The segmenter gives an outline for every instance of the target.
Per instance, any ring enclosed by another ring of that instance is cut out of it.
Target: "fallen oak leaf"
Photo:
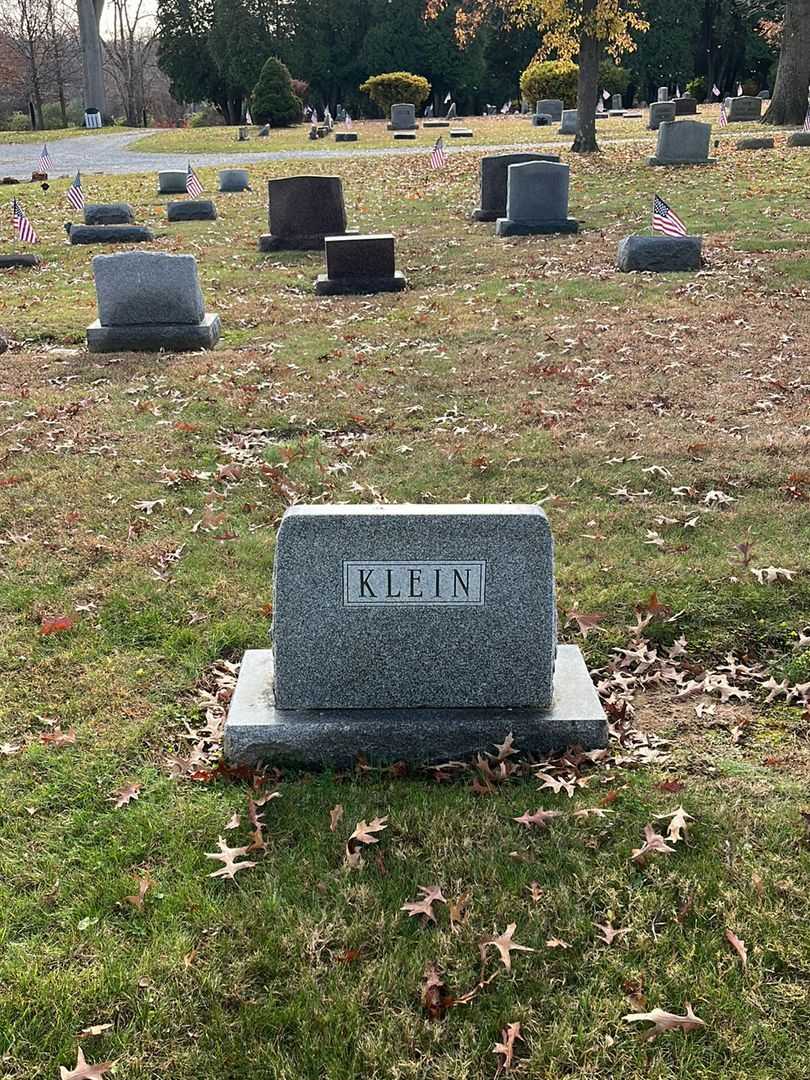
[[[568,949],[572,948],[571,944],[561,939],[553,937],[546,940],[545,945],[548,948]]]
[[[51,732],[45,732],[39,737],[43,745],[59,748],[68,745],[73,745],[76,741],[75,729],[70,729],[66,732],[62,731],[60,726],[57,725]]]
[[[335,832],[338,825],[342,819],[344,814],[344,809],[342,804],[338,804],[330,810],[330,831]]]
[[[697,1017],[692,1010],[691,1003],[685,1003],[686,1015],[682,1016],[657,1008],[647,1013],[635,1013],[624,1015],[622,1019],[627,1022],[650,1021],[654,1026],[639,1033],[642,1040],[652,1040],[667,1030],[680,1030],[687,1032],[706,1026],[704,1021]]]
[[[645,842],[640,848],[632,850],[631,861],[643,863],[649,855],[656,852],[665,853],[674,853],[674,848],[669,847],[666,843],[663,836],[655,832],[654,828],[650,825],[646,825],[644,830],[645,832]]]
[[[430,964],[425,970],[421,995],[422,1006],[430,1019],[442,1019],[448,1010],[455,1003],[455,999],[448,993],[447,988],[438,971],[434,965]]]
[[[387,828],[387,824],[388,816],[380,818],[374,818],[369,824],[362,820],[358,822],[347,843],[347,849],[351,851],[355,850],[358,845],[366,845],[375,844],[379,842],[376,834]]]
[[[459,926],[466,921],[467,915],[467,908],[470,897],[469,892],[461,895],[458,899],[449,903],[448,908],[450,923],[450,929],[454,932],[459,932]]]
[[[123,898],[139,911],[143,911],[145,895],[149,889],[154,883],[148,874],[143,877],[136,878],[135,880],[138,887],[138,892],[134,895],[127,896]]]
[[[115,804],[115,808],[119,809],[127,805],[132,801],[139,798],[141,788],[141,784],[136,782],[123,788],[110,798]]]
[[[495,1044],[493,1054],[500,1056],[503,1060],[499,1062],[496,1077],[502,1072],[510,1072],[512,1069],[516,1040],[524,1041],[520,1033],[521,1027],[519,1022],[507,1024],[501,1033],[501,1041]]]
[[[688,836],[688,822],[695,819],[685,811],[681,804],[675,810],[667,813],[656,815],[656,820],[665,819],[670,819],[670,823],[668,827],[667,838],[670,842],[675,843],[682,841]]]
[[[594,923],[593,925],[602,932],[596,938],[610,947],[616,938],[628,933],[628,929],[619,929],[613,927],[612,922],[605,924]]]
[[[43,636],[69,631],[75,627],[76,621],[70,616],[43,617],[40,626],[40,634]]]
[[[511,971],[511,951],[534,952],[533,948],[520,945],[513,941],[513,936],[516,929],[516,923],[507,924],[505,932],[498,936],[486,939],[480,944],[482,960],[486,959],[486,950],[491,946],[495,947],[506,970]]]
[[[103,1080],[104,1075],[112,1069],[114,1062],[104,1062],[93,1065],[87,1063],[81,1047],[77,1047],[77,1061],[75,1070],[70,1070],[60,1065],[60,1080]]]
[[[248,847],[229,848],[223,838],[219,837],[217,842],[220,849],[219,853],[204,853],[205,857],[223,862],[223,867],[209,874],[208,877],[221,877],[232,880],[237,872],[244,869],[255,867],[256,863],[249,860],[239,862],[235,861],[248,853]]]
[[[566,626],[575,622],[579,631],[583,638],[587,638],[588,634],[594,630],[600,632],[601,628],[599,625],[605,617],[603,614],[596,613],[590,614],[581,614],[575,609],[568,612]]]
[[[419,886],[418,890],[422,895],[422,900],[403,904],[400,910],[407,912],[410,917],[421,915],[435,923],[436,919],[431,905],[436,902],[447,903],[441,892],[441,888],[437,886]]]
[[[725,938],[730,945],[739,956],[743,970],[747,970],[747,961],[748,955],[745,943],[730,929],[725,929]]]
[[[113,1028],[113,1023],[105,1023],[103,1024],[92,1025],[84,1029],[79,1032],[79,1038],[98,1036],[104,1032]]]
[[[536,826],[541,829],[547,828],[549,821],[562,814],[562,811],[547,811],[539,809],[533,812],[526,811],[522,816],[513,818],[513,820],[527,827]]]

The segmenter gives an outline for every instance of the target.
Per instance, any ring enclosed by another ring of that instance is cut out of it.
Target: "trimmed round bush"
[[[705,102],[707,98],[707,87],[706,78],[699,76],[687,82],[686,87],[686,94],[694,98],[700,103]]]
[[[572,61],[536,61],[530,64],[520,76],[520,86],[523,97],[531,104],[541,99],[558,99],[563,101],[565,109],[576,107],[578,72],[578,67]]]
[[[418,108],[429,96],[431,85],[426,78],[406,72],[391,72],[372,76],[359,87],[360,91],[366,93],[382,111],[387,116],[393,104],[409,103]]]
[[[301,121],[303,117],[303,106],[301,100],[294,93],[291,75],[286,65],[276,58],[270,57],[264,64],[253,92],[251,103],[252,120],[259,124],[270,124],[276,127],[288,126]]]

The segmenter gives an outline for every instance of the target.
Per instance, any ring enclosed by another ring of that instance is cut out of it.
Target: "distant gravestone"
[[[391,105],[390,120],[387,130],[396,131],[413,130],[417,128],[415,113],[415,106],[409,102]]]
[[[424,113],[424,117],[427,119],[432,119],[434,115],[434,107],[432,103],[425,108]]]
[[[239,142],[248,141],[249,137],[247,127],[241,126],[238,128],[237,139]]]
[[[676,112],[676,116],[688,116],[697,114],[697,100],[689,95],[685,95],[675,99]]]
[[[68,228],[68,237],[71,245],[85,245],[101,243],[137,243],[148,242],[154,239],[154,235],[148,227],[139,225],[95,225],[71,224]]]
[[[474,137],[474,133],[471,129],[465,128],[452,128],[449,133],[451,138],[470,138]]]
[[[186,194],[187,175],[186,171],[176,171],[163,171],[158,173],[158,194]]]
[[[773,137],[753,137],[749,138],[738,139],[735,145],[737,150],[760,150],[773,149],[775,146],[775,141]]]
[[[280,250],[318,250],[323,248],[325,236],[346,234],[346,215],[341,178],[332,176],[305,176],[272,179],[268,183],[270,233],[260,237],[259,250],[265,252]]]
[[[414,760],[433,761],[465,757],[512,732],[519,748],[538,753],[577,744],[589,749],[607,744],[605,716],[578,647],[557,645],[553,542],[547,518],[539,507],[524,505],[397,506],[393,505],[311,506],[287,509],[278,532],[274,559],[273,648],[246,652],[225,726],[225,757],[233,763],[279,762],[311,766],[350,767],[360,753],[370,761]]]
[[[342,143],[358,141],[358,133],[354,131],[343,131],[335,133],[335,141]]]
[[[763,101],[769,101],[771,97],[770,91],[764,90],[759,92],[758,97]]]
[[[28,268],[37,266],[41,263],[38,256],[33,254],[0,254],[0,269]]]
[[[618,112],[622,112],[624,108],[622,96],[621,94],[613,94],[611,101],[611,111]]]
[[[761,120],[762,99],[756,96],[744,95],[730,99],[730,104],[727,113],[727,122],[752,122]]]
[[[395,270],[395,244],[393,235],[387,234],[325,237],[326,274],[318,276],[315,286],[316,293],[320,295],[333,295],[400,291],[405,288],[407,283],[403,274]]]
[[[552,122],[552,117],[548,114],[544,113],[540,114],[536,113],[531,116],[532,126],[537,127],[544,126],[551,126]]]
[[[250,190],[249,177],[247,170],[239,169],[228,169],[219,172],[219,191],[222,193],[238,193]]]
[[[423,121],[423,129],[445,128],[449,128],[450,124],[449,120],[442,118],[435,119],[427,119]]]
[[[658,88],[657,95],[657,102],[661,103],[669,101],[669,90],[668,86],[663,86]]]
[[[567,135],[576,134],[577,128],[577,109],[572,110],[563,110],[560,127],[558,133]]]
[[[509,166],[508,172],[506,217],[496,220],[496,235],[503,237],[540,234],[565,233],[577,233],[578,221],[568,217],[568,204],[570,177],[569,165],[558,162],[540,161]]]
[[[83,210],[84,224],[89,225],[111,225],[130,224],[134,223],[134,214],[132,208],[129,204],[119,202],[107,204],[85,204]]]
[[[415,131],[393,131],[393,139],[396,141],[412,141],[416,139],[417,135]]]
[[[210,200],[194,200],[175,201],[167,204],[167,218],[168,222],[192,221],[212,221],[217,219],[216,205]]]
[[[790,147],[806,147],[810,146],[810,132],[801,131],[797,131],[788,136],[786,144]]]
[[[546,115],[550,116],[552,122],[560,122],[562,118],[562,114],[564,106],[563,100],[558,99],[541,99],[537,101],[535,109],[535,115]]]
[[[702,238],[698,236],[648,236],[636,235],[627,237],[620,242],[617,257],[618,270],[625,272],[660,272],[695,271],[701,267]]]
[[[708,155],[711,136],[711,125],[689,120],[662,122],[659,129],[655,156],[649,158],[648,164],[656,166],[689,165],[705,165],[714,163],[714,159],[709,159]]]
[[[192,256],[139,252],[124,252],[111,255],[95,256],[93,263],[99,318],[87,328],[88,347],[91,352],[172,350],[181,351],[213,347],[219,336],[220,324],[218,315],[206,313],[198,279],[196,261]]]
[[[658,130],[662,122],[669,122],[675,120],[675,103],[668,101],[652,103],[649,112],[648,130]]]
[[[516,153],[487,156],[482,158],[480,168],[480,207],[473,212],[473,220],[489,222],[506,216],[508,170],[511,165],[540,161],[559,162],[559,156],[530,153]]]
[[[264,138],[269,137],[271,130],[270,124],[269,123],[262,126],[258,132],[258,138]]]

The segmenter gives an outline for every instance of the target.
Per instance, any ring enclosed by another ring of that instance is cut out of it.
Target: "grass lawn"
[[[18,132],[0,131],[0,147],[4,144],[23,144],[32,143],[37,144],[54,142],[67,138],[74,138],[86,136],[97,136],[101,134],[122,134],[139,130],[120,126],[99,129],[86,129],[78,127],[63,129]]]
[[[125,200],[160,234],[154,248],[197,255],[208,308],[223,316],[223,346],[208,355],[88,355],[80,346],[96,312],[89,249],[64,244],[65,181],[15,188],[41,236],[42,270],[1,273],[0,320],[13,342],[0,364],[0,1064],[8,1080],[52,1078],[82,1052],[124,1080],[355,1080],[483,1080],[497,1075],[502,1030],[521,1023],[511,1074],[548,1080],[798,1080],[805,1077],[810,975],[809,709],[762,685],[810,682],[810,455],[808,155],[800,151],[738,153],[724,140],[714,169],[651,171],[642,165],[654,139],[572,162],[571,213],[584,223],[580,236],[495,240],[492,225],[473,224],[478,154],[455,155],[439,174],[416,156],[252,165],[253,194],[218,196],[219,221],[168,226],[153,176],[85,177],[87,201]],[[581,645],[597,676],[635,716],[605,762],[557,762],[549,774],[582,780],[570,799],[524,765],[498,782],[489,771],[358,770],[350,775],[268,774],[256,781],[213,772],[219,728],[241,651],[267,641],[274,531],[289,501],[543,501],[556,536],[559,613],[602,616],[585,639],[569,621],[562,636]],[[304,170],[342,175],[351,225],[392,233],[411,289],[397,296],[314,298],[319,253],[257,254],[255,239],[266,226],[266,178]],[[649,278],[615,272],[616,242],[629,232],[646,230],[655,190],[706,240],[707,267],[698,274]],[[220,835],[232,848],[250,843],[249,795],[281,791],[263,806],[265,848],[234,881],[210,877]],[[706,1026],[644,1040],[624,1015],[661,1009],[683,1015],[688,1002]],[[694,818],[673,851],[633,861],[650,823],[662,834],[679,803]],[[358,867],[345,851],[356,822],[389,819]],[[399,910],[434,884],[453,905],[435,904],[436,925]],[[487,941],[514,923],[519,945],[508,972]],[[674,664],[688,678],[719,677],[711,693],[682,694],[669,673]],[[544,831],[512,820],[537,807],[562,812]],[[433,964],[444,986],[424,1008],[423,973]],[[595,923],[626,930],[607,946]],[[216,170],[199,170],[206,189],[215,190]],[[746,966],[726,932],[746,942]]]

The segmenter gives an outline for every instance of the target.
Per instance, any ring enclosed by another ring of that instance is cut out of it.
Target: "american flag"
[[[609,91],[603,88],[602,93],[602,100],[606,100],[610,99],[611,95]]]
[[[681,95],[680,86],[676,84],[676,88],[675,95],[676,99],[680,99]]]
[[[445,104],[449,103],[452,99],[452,95],[451,91],[448,91],[444,100]]]
[[[810,106],[807,111],[803,125],[803,131],[810,132]]]
[[[345,116],[344,122],[346,129],[351,129],[353,125],[352,118],[347,112]]]
[[[68,201],[72,208],[77,211],[81,211],[84,207],[85,201],[81,183],[80,171],[77,171],[74,181],[67,190],[66,195]]]
[[[681,220],[673,210],[656,194],[653,201],[652,230],[671,236],[686,236],[688,231]]]
[[[447,155],[445,151],[442,137],[439,137],[436,141],[430,155],[430,160],[431,168],[435,170],[445,167],[448,161]]]
[[[25,243],[37,243],[39,238],[24,211],[15,198],[12,202],[12,224],[18,240]]]
[[[189,161],[187,168],[186,183],[186,192],[193,197],[197,197],[202,194],[203,188],[196,174],[192,168]]]
[[[719,125],[723,127],[727,126],[728,122],[727,114],[726,112],[725,103],[721,103],[720,110]]]
[[[712,92],[714,96],[719,97],[721,96],[721,92],[717,85],[715,83],[712,88]]]
[[[743,88],[741,83],[738,83],[737,92],[737,96],[742,96],[743,94]]]
[[[48,173],[53,170],[54,165],[48,151],[47,144],[44,144],[38,160],[37,171],[41,173]]]

